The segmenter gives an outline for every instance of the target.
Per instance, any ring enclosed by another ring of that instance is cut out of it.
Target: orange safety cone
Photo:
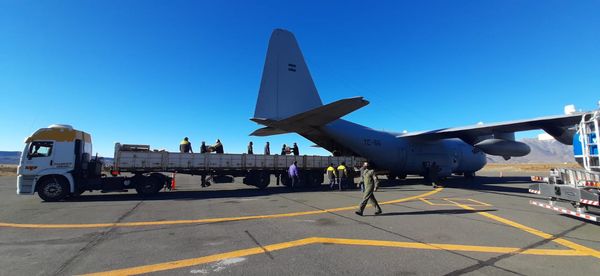
[[[176,188],[176,173],[174,172],[173,174],[172,172],[171,188],[171,190],[175,190]]]

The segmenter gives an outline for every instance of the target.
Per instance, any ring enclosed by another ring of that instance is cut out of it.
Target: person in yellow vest
[[[333,188],[336,183],[337,174],[333,164],[332,162],[327,168],[326,171],[327,176],[329,180],[330,189],[334,189]]]
[[[192,146],[190,142],[188,137],[185,137],[180,143],[180,152],[183,153],[193,153]]]
[[[345,164],[345,162],[343,162],[337,167],[338,177],[338,183],[340,192],[342,190],[344,185],[346,185],[347,177],[347,170]]]

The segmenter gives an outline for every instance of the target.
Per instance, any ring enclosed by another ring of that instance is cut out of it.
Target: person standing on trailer
[[[281,152],[281,155],[285,155],[287,154],[286,149],[287,148],[286,144],[283,144]]]
[[[363,194],[363,199],[359,206],[359,210],[355,211],[356,215],[363,216],[363,212],[369,200],[376,209],[375,215],[378,215],[382,213],[381,207],[379,205],[374,195],[374,190],[375,184],[378,180],[373,169],[371,167],[367,161],[366,168],[363,175],[363,180],[365,187]]]
[[[294,161],[292,165],[290,165],[288,172],[291,182],[291,189],[293,190],[296,185],[298,184],[299,178],[299,174],[297,166],[297,161]]]
[[[270,146],[269,142],[266,142],[266,144],[264,150],[264,155],[270,155]]]
[[[253,143],[251,140],[248,145],[247,155],[248,154],[253,154]]]
[[[193,153],[192,146],[190,142],[188,137],[185,137],[180,143],[180,153]]]
[[[223,154],[224,152],[223,146],[219,138],[218,140],[217,138],[216,143],[214,146],[215,152],[218,154]]]
[[[200,149],[200,153],[203,154],[208,152],[207,145],[206,147],[205,141],[202,141]]]
[[[347,170],[345,164],[345,162],[343,162],[337,167],[338,177],[338,183],[340,192],[343,188],[343,185],[346,185],[347,175]]]
[[[329,183],[330,189],[333,189],[336,182],[337,175],[336,170],[333,163],[332,163],[327,167],[326,172],[327,176],[329,180]]]
[[[293,154],[296,156],[300,155],[299,154],[299,149],[297,143],[294,143],[293,146]]]

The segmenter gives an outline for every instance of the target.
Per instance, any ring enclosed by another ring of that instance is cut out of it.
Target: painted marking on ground
[[[295,247],[303,246],[313,244],[332,244],[343,245],[366,246],[387,247],[417,249],[434,250],[464,251],[486,253],[497,253],[502,254],[511,253],[527,255],[552,256],[587,256],[586,252],[575,250],[541,249],[531,249],[523,250],[519,248],[508,247],[475,246],[469,245],[447,244],[437,244],[375,240],[351,239],[316,237],[312,237],[298,240],[268,245],[262,247],[257,247],[233,251],[201,257],[172,261],[161,263],[94,273],[85,275],[135,275],[175,269],[215,262],[227,259],[244,257],[252,255],[263,254],[265,249],[270,252]]]
[[[54,229],[88,228],[128,227],[156,226],[186,224],[202,224],[235,221],[261,219],[269,219],[302,216],[353,210],[357,209],[357,206],[349,206],[347,207],[335,208],[320,210],[307,211],[287,213],[277,214],[234,217],[211,218],[203,219],[174,220],[166,221],[151,221],[131,222],[109,223],[68,224],[34,224],[12,223],[0,222],[0,227],[21,228]],[[430,196],[437,193],[441,192],[444,188],[438,188],[431,191],[419,195],[388,201],[379,203],[380,205],[384,205],[416,200],[422,197]]]
[[[524,225],[492,214],[487,212],[476,212],[477,214],[502,223],[516,228],[529,233],[543,238],[580,252],[586,255],[592,256],[600,259],[600,251],[563,239],[533,228]],[[456,205],[467,210],[477,210],[470,206],[459,204]]]
[[[493,205],[491,205],[483,202],[468,198],[418,198],[422,201],[430,205],[435,206],[457,206],[461,204],[466,206],[477,207],[488,207]]]

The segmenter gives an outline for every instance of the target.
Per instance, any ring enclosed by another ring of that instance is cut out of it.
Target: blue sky
[[[112,157],[113,142],[149,144],[154,148],[176,150],[182,137],[189,136],[195,148],[204,140],[211,144],[218,138],[224,142],[226,152],[243,152],[251,139],[260,152],[265,141],[271,141],[274,152],[284,143],[298,142],[303,153],[326,154],[322,149],[308,148],[312,143],[295,134],[262,138],[248,136],[258,125],[248,120],[253,114],[269,37],[273,28],[285,28],[295,33],[324,103],[354,96],[363,96],[372,103],[344,118],[376,129],[413,131],[561,114],[566,103],[585,110],[596,108],[600,93],[600,1],[418,1],[55,1],[1,1],[0,8],[0,150],[22,150],[24,138],[37,129],[55,123],[66,123],[92,134],[95,152]]]

